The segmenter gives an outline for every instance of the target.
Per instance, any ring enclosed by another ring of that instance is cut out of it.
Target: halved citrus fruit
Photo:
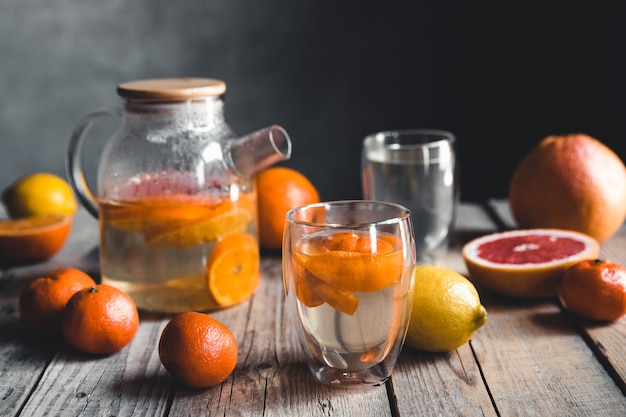
[[[524,229],[490,234],[470,241],[463,247],[462,252],[470,277],[475,283],[497,293],[509,296],[525,298],[538,298],[555,296],[561,279],[565,270],[581,260],[597,258],[599,251],[599,244],[597,240],[587,235],[573,231],[556,229]]]
[[[49,214],[40,216],[26,217],[14,220],[0,221],[0,258],[16,261],[25,261],[44,260],[51,257],[61,250],[66,241],[71,229],[72,217],[58,214]]]
[[[258,244],[254,237],[248,234],[236,233],[227,236],[218,242],[208,258],[207,263],[208,287],[214,299],[220,306],[224,307],[236,304],[246,299],[253,294],[257,287],[260,279],[260,258]]]

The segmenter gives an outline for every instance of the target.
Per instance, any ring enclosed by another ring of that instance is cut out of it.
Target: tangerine
[[[75,293],[68,302],[63,312],[61,324],[62,332],[69,344],[84,352],[99,355],[111,354],[118,351],[131,342],[137,331],[139,323],[139,315],[135,304],[127,294],[107,284],[100,284],[83,289]]]
[[[612,150],[596,139],[585,134],[550,135],[544,139],[523,159],[514,172],[509,189],[510,206],[512,213],[520,228],[551,228],[575,230],[589,235],[601,242],[615,233],[626,217],[626,168],[621,160]]]
[[[18,306],[20,317],[28,326],[42,333],[60,333],[62,312],[70,298],[79,290],[97,285],[93,279],[81,270],[69,267],[56,269],[32,281],[21,291]]]
[[[558,290],[559,299],[566,309],[580,316],[601,321],[615,321],[626,314],[626,268],[619,264],[599,259],[593,260],[585,260],[577,263],[565,271]]]
[[[158,348],[160,360],[165,368],[175,379],[192,388],[206,388],[218,385],[228,378],[236,366],[238,350],[236,339],[228,327],[217,320],[206,314],[197,312],[186,312],[177,315],[166,325],[161,335]]]
[[[28,217],[12,220],[0,221],[0,257],[14,261],[25,261],[44,260],[50,258],[62,249],[71,231],[72,220],[70,216],[55,214],[49,214],[38,216]]]
[[[298,171],[284,167],[273,167],[260,172],[257,176],[259,233],[259,243],[262,248],[274,250],[281,249],[286,212],[298,206],[319,202],[320,198],[317,190],[308,178]]]
[[[215,301],[222,307],[233,305],[247,299],[257,288],[260,278],[260,259],[258,245],[256,240],[252,235],[241,233],[234,233],[219,241],[209,256],[207,264],[208,287]]]

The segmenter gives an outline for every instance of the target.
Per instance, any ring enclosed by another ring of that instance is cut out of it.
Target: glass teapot
[[[283,128],[274,125],[242,137],[237,137],[224,119],[222,96],[227,88],[223,81],[203,78],[181,78],[132,81],[118,85],[117,91],[124,101],[124,109],[108,109],[91,112],[81,121],[70,138],[67,156],[68,177],[80,201],[100,222],[100,265],[102,282],[117,287],[131,296],[140,310],[170,313],[213,310],[239,303],[255,292],[260,276],[256,200],[254,174],[280,160],[289,159],[291,152],[291,140]],[[87,132],[94,121],[107,116],[121,116],[121,124],[107,142],[100,157],[97,175],[97,194],[91,191],[86,183],[81,165],[84,141]]]

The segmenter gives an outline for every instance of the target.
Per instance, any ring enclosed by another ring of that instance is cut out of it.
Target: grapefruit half
[[[508,296],[522,298],[543,298],[557,295],[558,286],[565,270],[579,261],[598,258],[599,252],[599,242],[594,238],[579,232],[557,229],[524,229],[490,234],[474,239],[463,246],[462,254],[472,281],[496,293]]]

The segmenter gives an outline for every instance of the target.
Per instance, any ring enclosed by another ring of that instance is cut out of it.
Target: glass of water
[[[297,208],[287,212],[283,244],[283,271],[284,285],[293,320],[312,373],[318,381],[333,386],[347,386],[380,385],[389,378],[404,342],[412,305],[413,270],[415,259],[411,218],[408,210],[400,205],[384,202],[358,200],[320,203]]]
[[[386,131],[370,134],[363,140],[362,161],[362,182],[364,198],[370,200],[377,200],[393,202],[403,205],[410,210],[414,225],[415,240],[418,262],[430,263],[447,248],[448,239],[454,224],[459,199],[456,160],[454,146],[455,138],[452,133],[440,130],[413,129],[409,130]]]

